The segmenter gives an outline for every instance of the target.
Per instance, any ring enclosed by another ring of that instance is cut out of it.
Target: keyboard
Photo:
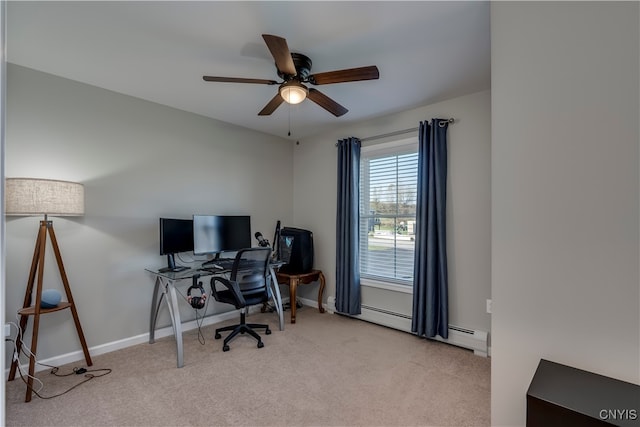
[[[172,268],[168,267],[162,268],[158,270],[158,271],[162,273],[167,272],[180,272],[184,271],[189,270],[189,267],[183,266],[177,266]]]
[[[231,258],[224,258],[222,259],[217,259],[206,262],[202,264],[202,269],[215,271],[216,270],[231,270],[233,266],[235,260]]]
[[[225,258],[223,259],[219,259],[208,261],[202,264],[201,269],[213,272],[220,271],[231,271],[234,265],[235,259],[229,258]],[[240,260],[239,269],[243,269],[255,267],[261,268],[261,263],[244,259]]]

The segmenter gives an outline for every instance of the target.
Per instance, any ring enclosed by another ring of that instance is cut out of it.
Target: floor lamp
[[[83,184],[54,180],[23,178],[6,178],[5,183],[5,215],[23,216],[44,215],[44,219],[40,223],[22,309],[18,311],[21,330],[24,331],[29,317],[33,316],[33,325],[29,371],[25,401],[29,402],[32,397],[38,334],[41,315],[67,309],[71,310],[76,328],[82,347],[87,365],[91,366],[92,362],[81,326],[55,235],[52,221],[48,220],[48,215],[57,216],[82,216],[84,212],[84,189]],[[47,235],[49,235],[68,302],[61,302],[53,308],[41,308],[44,264]],[[16,357],[11,364],[8,380],[14,380],[19,361]],[[17,339],[17,352],[19,356],[22,347],[22,338]],[[34,284],[35,282],[35,302],[33,302]]]

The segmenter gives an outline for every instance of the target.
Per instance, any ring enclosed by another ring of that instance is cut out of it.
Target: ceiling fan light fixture
[[[308,89],[300,83],[295,81],[289,81],[280,86],[279,92],[284,101],[290,104],[298,104],[302,102],[306,97],[308,93]]]

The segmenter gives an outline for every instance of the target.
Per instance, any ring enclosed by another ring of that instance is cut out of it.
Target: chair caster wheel
[[[258,348],[262,348],[264,347],[264,343],[261,341],[259,341],[257,345]]]
[[[219,339],[221,338],[221,334],[217,333],[216,333],[214,337],[215,339]]]
[[[270,329],[266,329],[265,332],[266,335],[270,335],[271,334],[271,330]]]
[[[228,345],[224,345],[223,348],[223,352],[226,352],[230,350],[230,347]]]

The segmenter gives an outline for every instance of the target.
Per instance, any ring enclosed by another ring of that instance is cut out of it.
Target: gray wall
[[[516,426],[525,424],[525,393],[541,357],[634,383],[640,383],[639,236],[639,17],[638,2],[496,3],[492,3],[492,277],[493,312],[492,381],[492,425]]]
[[[8,70],[6,149],[6,176],[54,178],[85,183],[86,214],[79,218],[52,218],[84,332],[90,347],[147,333],[153,278],[144,268],[165,265],[166,259],[158,254],[158,217],[190,218],[193,214],[251,214],[252,231],[272,232],[278,219],[290,222],[292,209],[292,147],[289,141],[127,96],[9,64]],[[15,321],[15,313],[22,303],[40,217],[6,217],[6,321]],[[64,311],[47,315],[39,330],[38,356],[40,360],[80,350],[70,312]],[[62,289],[51,246],[47,244],[44,287]],[[183,320],[194,319],[193,310],[183,303]],[[169,319],[165,309],[158,326],[168,326]],[[209,313],[229,309],[222,305],[209,306]]]
[[[491,105],[490,92],[487,90],[349,126],[338,127],[321,135],[301,141],[294,149],[294,220],[297,225],[314,231],[315,255],[315,266],[326,272],[327,282],[325,297],[335,296],[335,228],[336,206],[336,170],[337,154],[335,144],[338,139],[353,136],[364,138],[417,127],[420,121],[436,118],[455,118],[456,122],[449,127],[449,164],[447,212],[450,297],[450,323],[472,329],[491,331],[491,317],[486,312],[486,299],[491,297],[491,226],[490,193],[491,161]],[[411,314],[411,294],[402,293],[363,287],[362,298],[365,304]],[[299,294],[310,299],[316,299],[317,285],[301,286]],[[391,139],[366,141],[364,145],[386,142]],[[395,138],[404,139],[411,135],[405,134]]]

